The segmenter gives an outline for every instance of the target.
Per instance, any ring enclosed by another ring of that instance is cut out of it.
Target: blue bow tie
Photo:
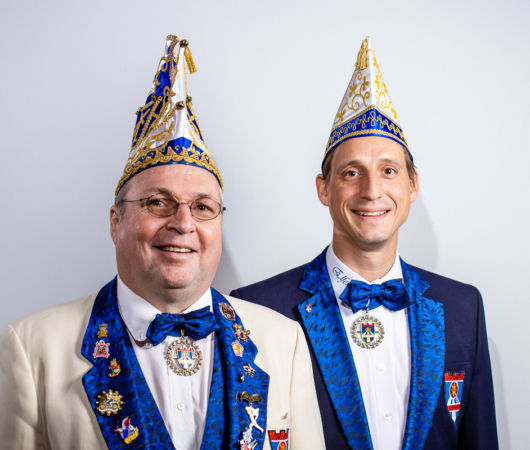
[[[401,279],[394,279],[381,284],[368,284],[361,281],[354,280],[350,281],[339,298],[349,305],[354,313],[367,307],[373,309],[381,305],[393,311],[397,311],[406,307],[409,303],[407,294]]]
[[[209,307],[205,307],[185,314],[171,314],[167,313],[157,314],[155,318],[150,324],[146,333],[146,337],[150,339],[155,346],[162,342],[168,336],[181,336],[181,330],[183,330],[185,336],[188,336],[195,340],[199,340],[204,338],[216,330],[217,326],[215,315],[211,312]]]

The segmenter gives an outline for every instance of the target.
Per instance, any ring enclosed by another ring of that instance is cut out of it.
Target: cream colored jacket
[[[82,383],[82,377],[93,365],[81,355],[80,350],[96,294],[38,312],[6,328],[0,338],[0,449],[55,449],[74,450],[107,448]],[[297,323],[267,308],[227,296],[247,329],[252,330],[252,339],[259,351],[254,363],[270,375],[267,414],[267,430],[289,429],[289,449],[298,450],[325,449],[321,421],[314,385],[310,358],[303,332]],[[264,449],[271,449],[267,432]]]

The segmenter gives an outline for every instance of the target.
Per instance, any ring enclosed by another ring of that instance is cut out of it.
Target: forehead
[[[192,198],[199,194],[205,194],[219,200],[221,195],[220,187],[215,177],[211,173],[206,170],[193,165],[183,164],[168,164],[150,168],[143,171],[134,176],[129,182],[129,194],[136,195],[148,194],[154,192],[158,189],[166,190],[180,197],[188,197]]]
[[[351,162],[355,162],[359,164],[367,164],[382,161],[390,160],[403,165],[406,165],[404,150],[402,146],[396,142],[387,138],[376,136],[367,136],[358,138],[350,139],[342,143],[334,150],[335,154],[332,163],[336,167],[342,166]]]

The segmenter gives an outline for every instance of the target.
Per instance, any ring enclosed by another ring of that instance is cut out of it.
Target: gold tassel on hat
[[[363,41],[361,47],[361,48],[358,53],[357,60],[355,66],[358,70],[364,70],[368,67],[367,54],[368,44],[368,40],[369,36],[367,36]]]
[[[185,47],[184,54],[188,68],[191,75],[197,71],[195,63],[191,53],[191,51],[188,46],[188,41],[186,40],[182,40],[181,39],[180,44],[181,47]]]

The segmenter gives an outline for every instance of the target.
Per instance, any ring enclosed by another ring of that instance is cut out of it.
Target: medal
[[[190,376],[198,372],[202,364],[202,353],[192,338],[185,336],[182,330],[182,335],[169,345],[166,354],[166,361],[169,366],[177,375],[186,376]]]
[[[380,320],[373,316],[369,315],[369,310],[366,309],[365,314],[354,321],[350,329],[350,333],[353,340],[358,347],[369,349],[377,347],[383,340],[384,336],[384,327]]]

